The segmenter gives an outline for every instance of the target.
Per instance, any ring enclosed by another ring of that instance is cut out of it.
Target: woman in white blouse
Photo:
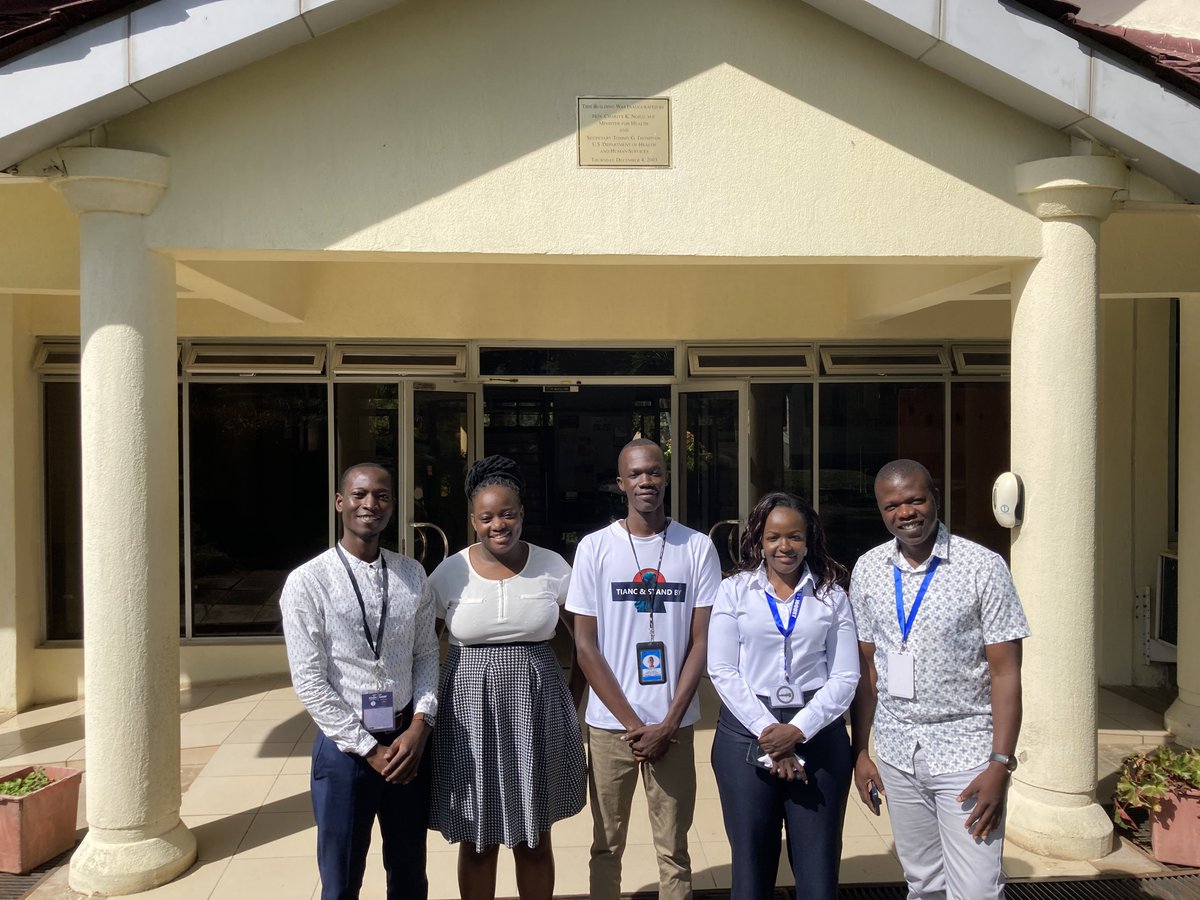
[[[513,849],[519,896],[525,900],[549,900],[553,893],[554,865],[550,837],[552,823],[577,813],[583,808],[586,771],[576,706],[549,642],[561,618],[571,569],[558,553],[521,541],[523,476],[517,463],[503,456],[489,456],[468,471],[465,487],[478,542],[442,562],[431,576],[439,633],[444,622],[451,646],[443,666],[433,750],[430,825],[459,846],[458,875],[462,899],[494,898],[499,844]]]
[[[828,554],[821,522],[812,507],[799,497],[779,492],[763,496],[748,518],[737,573],[723,582],[712,612],[708,642],[708,671],[722,703],[712,750],[712,760],[731,849],[733,900],[760,900],[774,895],[783,825],[799,897],[836,898],[843,822],[853,764],[844,719],[859,680],[859,655],[854,623],[844,586],[849,572]]]

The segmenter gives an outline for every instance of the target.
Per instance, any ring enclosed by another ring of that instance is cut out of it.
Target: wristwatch
[[[989,762],[997,762],[1005,766],[1010,773],[1014,772],[1018,764],[1017,757],[994,752],[989,757]]]

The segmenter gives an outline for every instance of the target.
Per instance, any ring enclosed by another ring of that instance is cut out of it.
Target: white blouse
[[[765,564],[752,571],[739,573],[723,581],[711,616],[708,638],[708,669],[713,684],[723,703],[751,734],[757,735],[779,720],[758,696],[768,696],[783,680],[784,640],[770,608]],[[798,710],[789,722],[810,738],[844,714],[853,699],[859,676],[859,652],[854,620],[846,592],[837,586],[815,594],[815,579],[806,563],[796,592],[802,594],[793,631],[787,640],[791,684],[801,692],[818,691],[808,704]],[[785,627],[791,616],[792,598],[778,604],[779,617]]]
[[[457,646],[493,643],[532,642],[549,640],[554,635],[562,605],[565,601],[570,577],[570,567],[560,555],[550,550],[529,544],[529,556],[521,572],[509,578],[497,580],[483,578],[470,563],[469,547],[444,560],[430,577],[429,582],[434,595],[436,618],[444,620],[451,644]]]

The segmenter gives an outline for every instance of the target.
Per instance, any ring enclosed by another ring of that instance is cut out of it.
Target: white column
[[[1177,671],[1178,697],[1166,713],[1165,723],[1179,743],[1190,746],[1200,746],[1200,633],[1200,296],[1182,297],[1179,304],[1180,370],[1178,428],[1178,500],[1179,504],[1178,545],[1179,570],[1178,587],[1178,658]]]
[[[1100,222],[1109,214],[1113,194],[1126,184],[1126,169],[1110,157],[1079,156],[1036,161],[1017,166],[1017,188],[1042,222],[1042,257],[1014,276],[1011,379],[1011,466],[1025,483],[1025,522],[1013,533],[1011,568],[1031,625],[1032,637],[1026,642],[1023,673],[1024,721],[1018,745],[1019,766],[1010,792],[1008,835],[1015,843],[1042,854],[1065,859],[1094,859],[1111,851],[1111,822],[1095,800],[1097,719],[1096,628],[1097,365],[1098,325],[1097,244]]]
[[[175,284],[173,263],[145,247],[143,217],[152,211],[168,182],[169,160],[153,154],[98,148],[74,148],[64,151],[66,174],[55,185],[80,218],[82,483],[85,692],[88,833],[70,863],[70,886],[83,894],[123,894],[145,890],[171,880],[191,865],[196,853],[195,839],[179,819],[178,472]]]

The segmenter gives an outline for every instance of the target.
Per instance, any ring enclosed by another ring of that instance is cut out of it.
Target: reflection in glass
[[[850,568],[862,553],[890,537],[882,523],[874,498],[874,476],[884,464],[899,457],[921,461],[930,471],[939,490],[945,469],[944,448],[944,383],[857,383],[828,383],[820,385],[820,512],[832,554]]]
[[[1008,382],[963,383],[951,384],[951,512],[953,533],[983,544],[1008,559],[1011,533],[995,521],[991,504],[991,489],[997,476],[1009,468],[1009,430],[1010,392]]]
[[[396,483],[399,433],[398,383],[350,383],[342,382],[335,385],[335,427],[336,441],[335,470],[338,478],[347,466],[365,462],[374,462],[386,468],[393,475],[394,489],[400,486]],[[392,550],[399,550],[400,509],[395,509],[391,521],[381,537],[381,545]],[[335,531],[340,538],[340,523]]]
[[[487,376],[633,376],[649,376],[668,377],[675,374],[674,348],[628,348],[538,347],[482,347],[479,352],[481,374]]]
[[[43,385],[45,504],[47,555],[46,579],[47,583],[46,635],[48,640],[80,640],[83,636],[82,567],[82,517],[80,387],[78,382],[48,382]]]
[[[707,534],[720,522],[737,519],[739,511],[738,496],[738,395],[736,391],[712,391],[708,392],[680,392],[679,397],[682,428],[673,433],[671,452],[683,452],[678,467],[678,476],[683,483],[676,488],[679,492],[678,517],[685,525]],[[736,529],[726,526],[717,530],[714,539],[723,571],[732,571],[737,538]]]
[[[484,389],[485,453],[506,455],[521,464],[526,483],[524,539],[554,550],[571,562],[580,538],[625,515],[625,498],[616,487],[617,459],[622,446],[635,437],[646,437],[669,449],[667,423],[670,389],[666,386],[583,385],[576,392],[546,393],[539,388],[488,386]]]
[[[462,393],[427,391],[415,391],[413,437],[414,459],[414,522],[432,522],[446,534],[450,553],[457,552],[468,544],[468,510],[463,488],[465,475],[469,460],[469,438],[473,397]],[[420,560],[429,574],[444,559],[445,549],[439,534],[432,528],[417,528],[410,554]]]
[[[812,501],[813,455],[812,384],[753,383],[750,387],[751,421],[750,446],[750,506],[768,492],[784,490]]]
[[[190,388],[190,471],[193,635],[200,636],[280,634],[279,594],[290,570],[329,547],[329,524],[327,384],[263,382],[230,384],[193,383]]]

